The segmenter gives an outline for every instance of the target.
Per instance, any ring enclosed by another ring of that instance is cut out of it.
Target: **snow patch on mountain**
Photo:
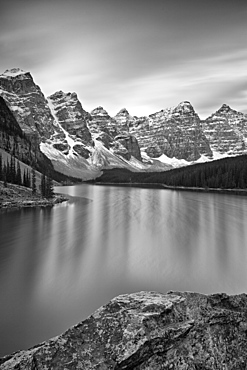
[[[204,155],[201,155],[201,156],[198,160],[194,161],[187,161],[183,159],[177,159],[176,157],[170,158],[163,154],[158,158],[154,158],[162,162],[162,163],[170,165],[174,168],[176,168],[195,164],[200,163],[210,162],[216,160],[222,159],[228,157],[233,157],[239,155],[235,153],[221,153],[216,151],[212,151],[212,157],[210,158]],[[153,157],[149,159],[153,160]]]
[[[60,151],[53,147],[53,145],[46,142],[41,142],[40,147],[41,151],[51,160],[55,170],[70,176],[82,179],[84,181],[96,178],[100,175],[100,168],[95,167],[97,166],[92,167],[85,158],[80,157],[75,155],[68,156],[64,154]]]
[[[185,159],[178,159],[175,157],[170,158],[164,154],[163,153],[160,157],[156,158],[154,159],[156,159],[163,163],[168,164],[175,168],[189,165],[193,162],[186,161]]]
[[[90,161],[92,165],[101,169],[120,168],[125,168],[135,172],[142,171],[164,171],[171,168],[170,166],[162,163],[155,164],[151,162],[148,164],[142,162],[133,156],[128,160],[121,156],[114,153],[112,149],[108,149],[104,146],[102,142],[95,140],[95,146],[94,151],[88,161]]]
[[[11,77],[15,77],[21,75],[29,73],[30,72],[27,72],[19,68],[13,68],[9,70],[7,69],[1,76]]]
[[[62,130],[65,135],[65,138],[69,146],[69,153],[67,155],[73,156],[74,152],[73,151],[73,147],[75,144],[74,140],[70,137],[67,131],[62,127],[57,118],[55,113],[55,109],[52,102],[48,97],[47,99],[48,105],[51,111],[51,113],[54,119],[56,126],[60,128],[60,130]]]
[[[108,149],[104,146],[102,142],[95,140],[94,142],[95,144],[94,151],[89,159],[89,160],[93,166],[103,169],[104,168],[114,168],[118,167],[123,168],[127,168],[133,171],[139,170],[137,169],[139,168],[129,163],[129,161],[125,160],[122,156],[114,154],[112,150]]]

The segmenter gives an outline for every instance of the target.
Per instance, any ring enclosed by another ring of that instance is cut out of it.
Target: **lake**
[[[231,294],[247,292],[247,198],[242,196],[156,189],[148,189],[112,186],[82,185],[55,188],[55,191],[71,195],[70,201],[48,208],[26,208],[19,210],[4,210],[0,212],[0,355],[27,348],[61,333],[87,316],[116,295],[143,290],[152,290],[164,292],[171,290],[193,291],[205,293],[224,292]]]

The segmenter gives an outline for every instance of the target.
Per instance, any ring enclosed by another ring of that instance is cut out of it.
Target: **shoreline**
[[[46,207],[53,206],[55,205],[69,200],[68,198],[64,196],[59,194],[55,194],[54,198],[48,199],[44,198],[36,199],[38,198],[30,199],[13,199],[0,203],[0,210],[12,209],[15,208],[20,209],[18,208],[37,207]]]
[[[38,193],[33,195],[31,189],[19,185],[8,183],[6,187],[1,180],[0,182],[0,210],[12,209],[17,208],[15,209],[30,207],[35,207],[39,206],[43,207],[52,206],[56,204],[64,202],[70,200],[66,195],[58,193],[54,193],[54,198],[47,198],[43,197]]]
[[[93,185],[102,185],[111,186],[132,187],[144,188],[163,189],[172,190],[191,191],[208,193],[212,193],[240,195],[242,196],[247,195],[247,189],[236,189],[238,188],[233,189],[213,188],[194,187],[176,186],[171,186],[163,184],[157,183],[115,183],[105,182],[107,183],[100,182],[90,183]]]

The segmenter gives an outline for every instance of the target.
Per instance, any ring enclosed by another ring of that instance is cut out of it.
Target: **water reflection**
[[[1,332],[0,337],[1,354],[5,354],[21,348],[26,348],[38,342],[58,334],[85,317],[114,296],[122,293],[140,290],[156,290],[165,292],[169,290],[189,290],[207,293],[222,291],[229,293],[238,293],[247,290],[246,254],[247,240],[247,232],[245,227],[247,219],[247,199],[243,197],[186,192],[179,192],[156,189],[148,189],[79,185],[77,186],[59,188],[59,191],[75,197],[68,202],[49,208],[23,209],[19,211],[6,211],[0,213],[0,292],[1,296],[0,317]]]

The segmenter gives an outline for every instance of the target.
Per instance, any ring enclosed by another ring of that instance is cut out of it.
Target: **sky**
[[[122,108],[127,108],[130,114],[139,116],[151,114],[168,107],[172,107],[189,100],[201,118],[206,118],[224,103],[239,111],[247,113],[247,0],[68,0],[0,0],[0,74],[9,69],[18,67],[31,73],[36,84],[40,86],[46,97],[59,90],[66,92],[76,92],[85,110],[90,111],[98,106],[103,106],[112,117]]]

